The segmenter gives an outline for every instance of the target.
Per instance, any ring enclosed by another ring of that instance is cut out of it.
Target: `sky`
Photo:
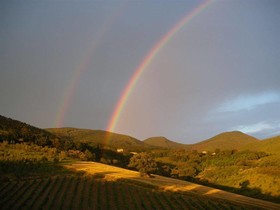
[[[218,0],[209,2],[202,8],[205,2],[201,0],[78,0],[53,0],[39,1],[31,0],[21,1],[5,0],[0,3],[0,114],[41,128],[60,127],[70,127],[107,130],[111,122],[118,103],[137,69],[159,41],[185,17],[189,15],[197,8],[201,9],[163,44],[144,69],[127,96],[113,128],[113,132],[129,135],[141,140],[154,136],[163,136],[171,140],[188,144],[207,139],[222,132],[238,130],[261,139],[273,136],[280,135],[280,8],[280,0]]]

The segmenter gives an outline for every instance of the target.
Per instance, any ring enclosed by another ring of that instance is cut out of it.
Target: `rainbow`
[[[55,116],[57,116],[55,120],[55,127],[62,127],[63,125],[64,119],[69,108],[76,92],[78,85],[83,73],[86,71],[86,67],[87,67],[90,60],[90,57],[91,53],[89,52],[83,58],[83,62],[81,62],[78,68],[78,69],[72,77],[72,79],[69,86],[67,88],[66,94],[65,94],[61,104],[59,107],[58,114]]]
[[[176,33],[186,25],[195,17],[201,13],[204,10],[209,7],[210,4],[214,2],[213,0],[206,0],[206,1],[202,3],[195,8],[189,13],[186,15],[161,38],[152,48],[149,52],[144,58],[136,70],[126,86],[120,97],[112,115],[109,122],[107,127],[107,131],[114,132],[116,126],[124,108],[126,103],[127,103],[128,99],[134,88],[139,79],[149,65],[159,52],[172,38]]]
[[[63,125],[66,114],[72,102],[76,92],[78,86],[82,76],[86,71],[89,63],[91,61],[92,55],[95,51],[99,44],[102,40],[104,35],[111,29],[114,23],[119,17],[122,13],[126,6],[125,4],[121,2],[112,14],[107,17],[107,18],[101,26],[94,38],[89,44],[88,47],[81,57],[77,66],[76,70],[73,74],[72,78],[69,83],[68,87],[67,87],[63,98],[60,105],[54,121],[54,126],[57,127],[62,127]]]

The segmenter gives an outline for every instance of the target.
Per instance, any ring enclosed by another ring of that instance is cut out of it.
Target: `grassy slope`
[[[201,151],[205,150],[208,151],[214,151],[215,149],[226,150],[238,149],[238,150],[249,144],[255,143],[259,142],[259,140],[253,137],[238,131],[234,131],[230,132],[225,132],[217,135],[207,140],[191,145],[191,149]]]
[[[145,140],[144,139],[144,143],[148,144],[149,145],[165,148],[174,149],[187,149],[189,146],[185,144],[181,144],[170,140],[164,137],[152,137],[150,138],[149,138]]]
[[[141,141],[129,136],[113,133],[108,132],[100,130],[81,129],[73,128],[48,128],[50,129],[45,129],[48,131],[62,137],[69,137],[75,141],[78,141],[87,143],[95,145],[100,144],[108,146],[114,148],[122,148],[127,150],[130,151],[136,150],[137,151],[152,148]]]
[[[280,148],[280,136],[276,136],[271,138],[265,139],[256,143],[252,143],[248,145],[246,145],[242,148],[245,149],[257,151],[262,151],[273,154],[279,154]]]

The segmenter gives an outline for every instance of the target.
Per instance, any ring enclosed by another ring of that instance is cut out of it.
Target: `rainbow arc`
[[[194,18],[200,14],[214,2],[214,0],[206,0],[193,9],[192,11],[188,13],[167,32],[150,50],[136,69],[133,75],[122,92],[112,114],[107,126],[106,131],[114,132],[119,119],[124,109],[127,102],[137,83],[147,68],[163,47],[184,27]],[[120,9],[116,10],[116,14],[112,15],[105,23],[97,37],[99,37],[91,42],[90,47],[87,51],[82,58],[83,58],[78,67],[78,69],[73,78],[59,107],[59,111],[56,117],[55,123],[55,127],[61,127],[63,123],[66,113],[68,110],[77,88],[82,75],[86,68],[90,60],[90,56],[91,54],[97,46],[99,41],[102,37],[110,28],[113,23],[115,18],[120,14],[123,8],[121,6]],[[107,144],[110,138],[108,137],[104,143]]]
[[[120,97],[109,122],[107,127],[107,131],[114,132],[116,126],[124,108],[135,86],[147,68],[160,51],[174,36],[177,33],[185,26],[194,18],[211,5],[214,1],[210,0],[207,0],[199,5],[186,15],[167,32],[152,48],[142,61],[136,70],[126,86]]]

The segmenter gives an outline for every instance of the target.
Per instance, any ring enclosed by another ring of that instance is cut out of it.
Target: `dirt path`
[[[252,198],[236,194],[213,188],[200,185],[185,181],[164,177],[156,175],[152,178],[144,177],[140,177],[139,173],[137,172],[103,164],[94,162],[78,162],[65,166],[68,168],[74,169],[80,171],[84,171],[97,177],[105,179],[109,181],[116,181],[121,179],[128,180],[158,187],[163,190],[167,191],[171,191],[189,194],[206,196],[209,197],[227,200],[233,202],[248,205],[259,208],[274,210],[280,210],[280,204],[270,202]]]

